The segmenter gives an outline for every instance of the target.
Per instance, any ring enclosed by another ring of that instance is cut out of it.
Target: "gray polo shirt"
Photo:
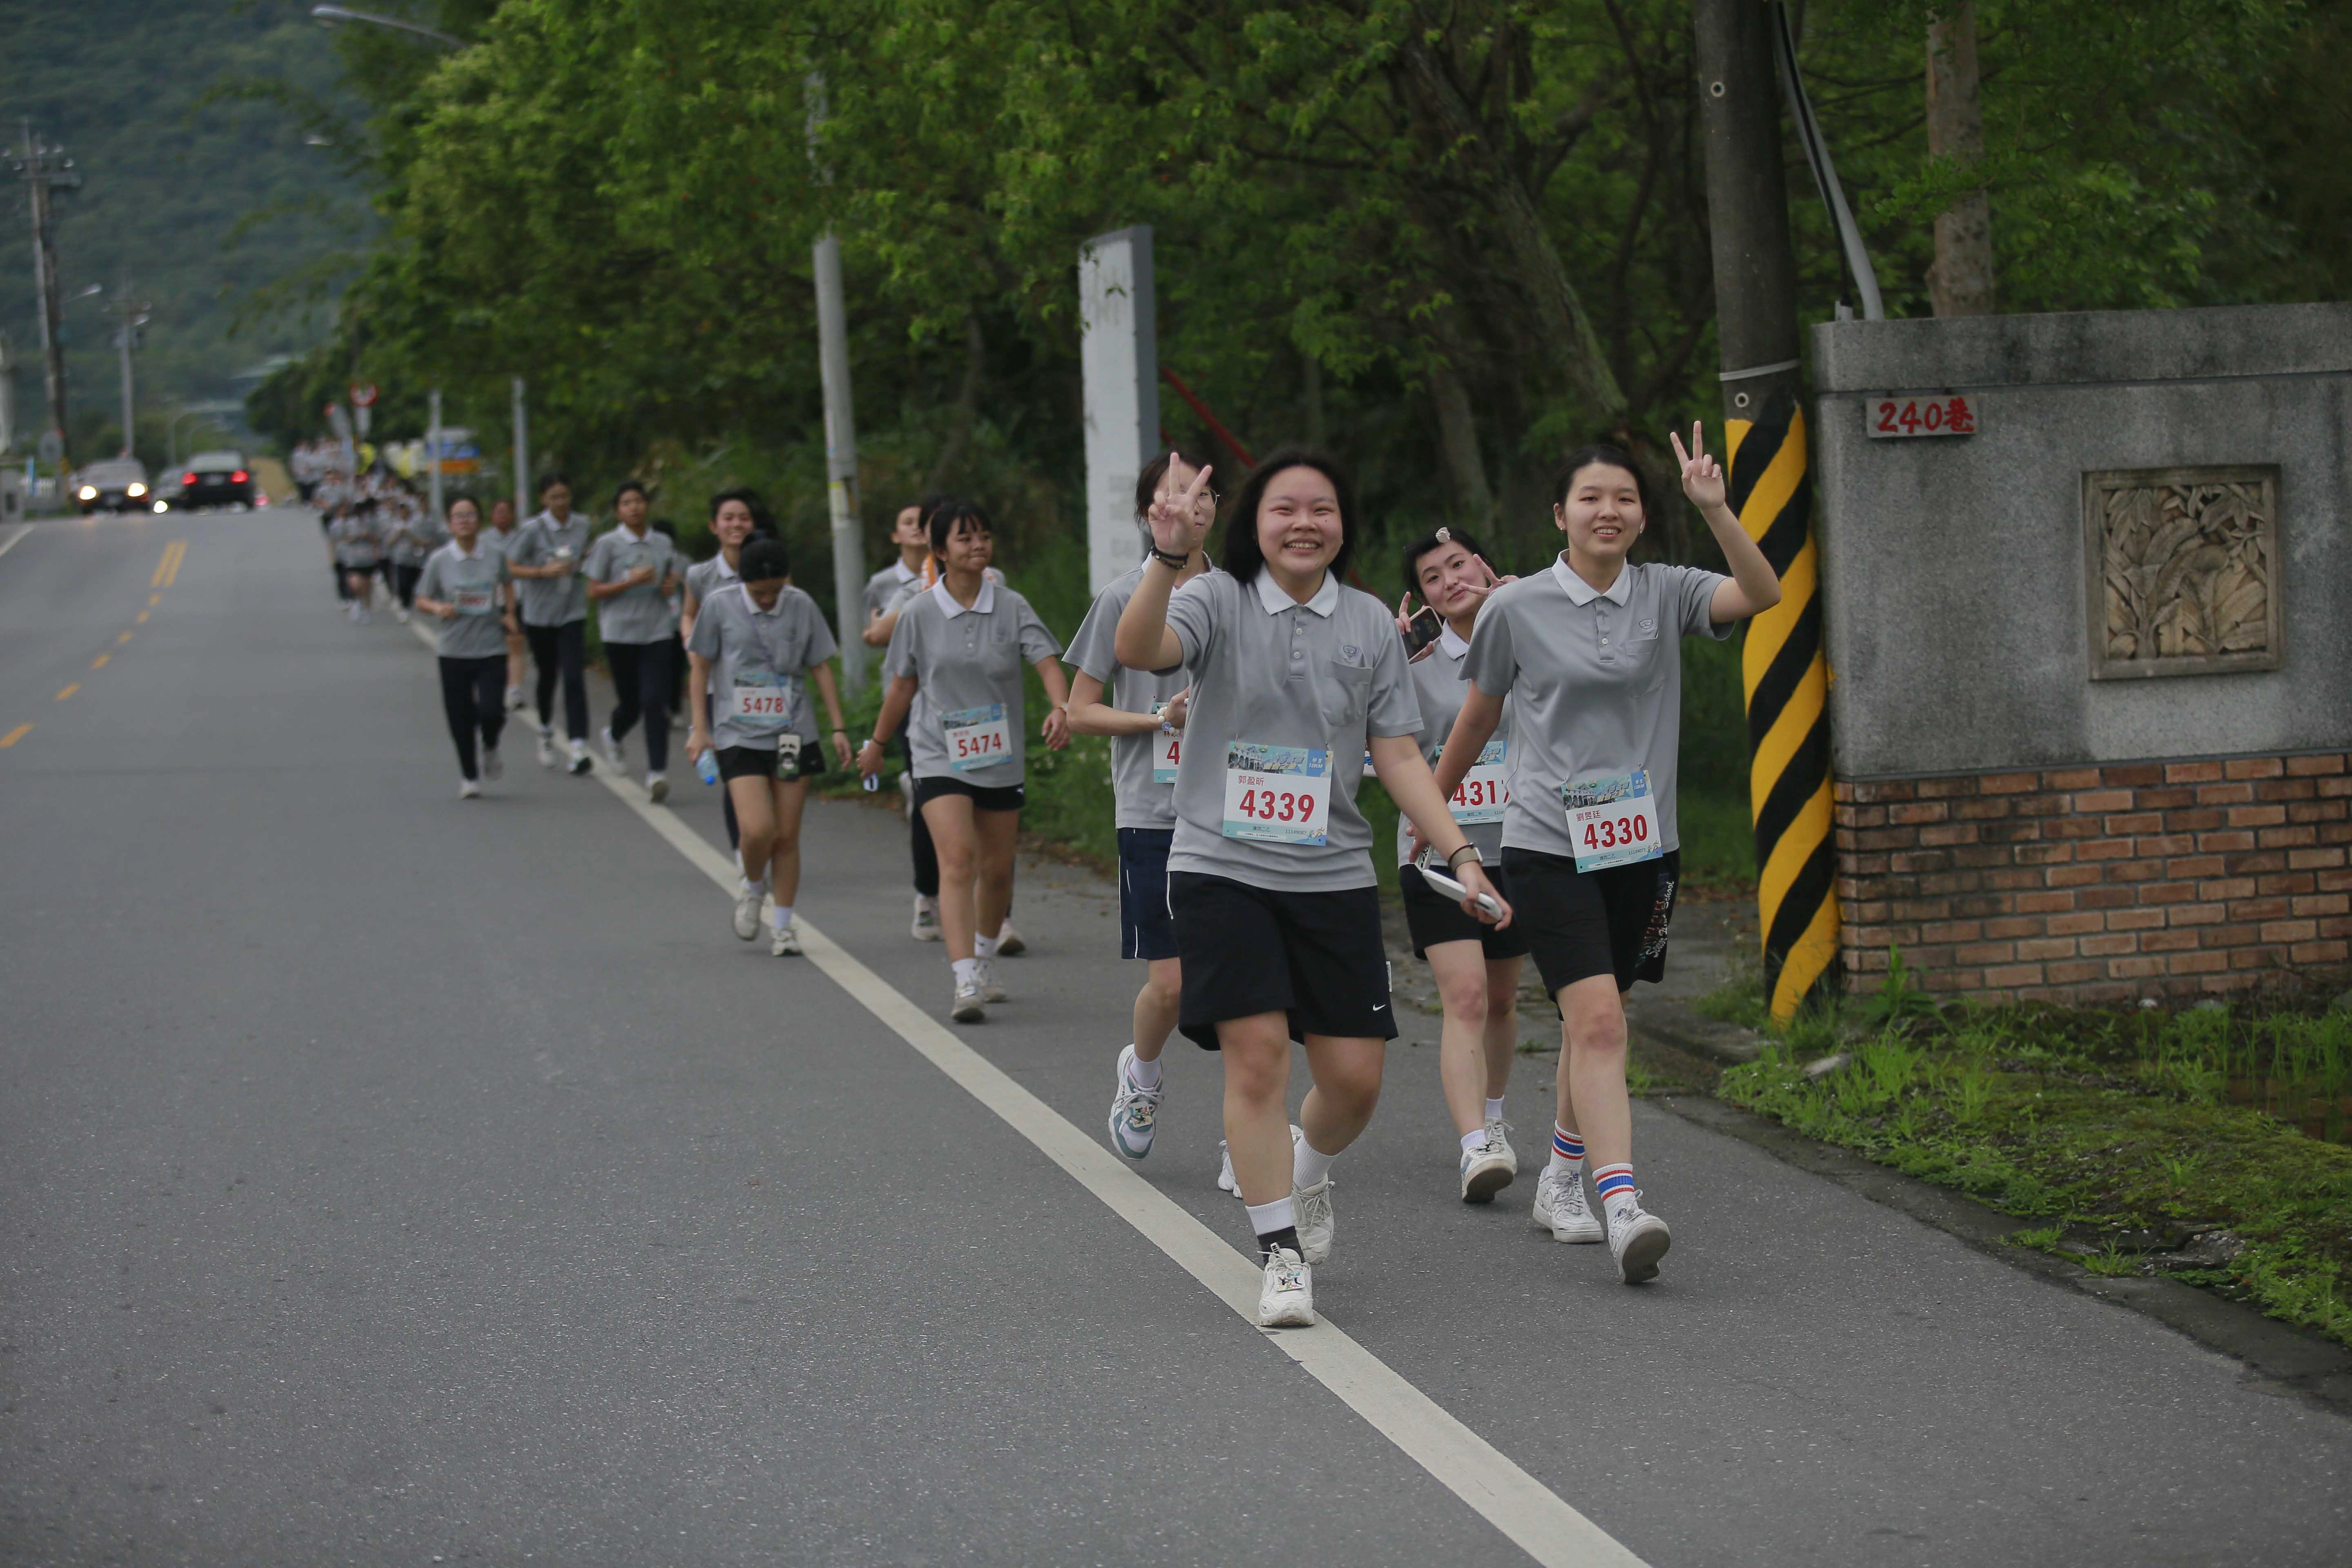
[[[618,527],[596,538],[588,550],[582,575],[585,581],[606,584],[622,578],[641,565],[653,568],[653,580],[600,601],[599,627],[603,642],[642,645],[667,638],[673,630],[662,585],[678,563],[675,548],[668,537],[649,528],[641,537]]]
[[[1572,858],[1575,853],[1560,791],[1569,783],[1645,771],[1657,811],[1662,849],[1679,848],[1676,797],[1680,703],[1679,638],[1692,634],[1728,638],[1733,625],[1714,626],[1709,606],[1724,575],[1688,566],[1628,563],[1605,594],[1593,590],[1557,558],[1550,568],[1501,587],[1490,596],[1474,629],[1465,668],[1482,692],[1511,698],[1516,722],[1507,773],[1511,796],[1504,822],[1503,845]]]
[[[772,611],[761,613],[740,583],[724,586],[701,602],[688,649],[711,660],[712,742],[719,748],[739,747],[772,752],[781,730],[789,728],[809,744],[818,739],[815,715],[805,688],[806,674],[838,653],[835,639],[814,599],[794,585],[783,586]],[[773,729],[746,727],[729,721],[728,691],[737,686],[781,687],[787,691],[787,723]]]
[[[1442,626],[1439,639],[1423,658],[1410,665],[1423,721],[1418,737],[1422,752],[1433,764],[1440,756],[1467,694],[1466,658],[1470,646],[1448,626]],[[1461,807],[1454,814],[1466,838],[1480,850],[1482,864],[1492,866],[1499,863],[1503,827],[1502,821],[1460,821]],[[1507,768],[1511,729],[1511,704],[1507,699],[1502,718],[1484,754],[1499,755]],[[1409,823],[1400,816],[1397,837],[1398,864],[1408,861]],[[1472,809],[1488,810],[1482,802]]]
[[[503,585],[511,580],[506,560],[497,552],[480,545],[470,553],[461,552],[454,541],[441,546],[426,560],[415,591],[422,597],[456,604],[459,612],[454,618],[436,623],[436,654],[446,658],[479,658],[504,655]]]
[[[1181,668],[1163,672],[1136,671],[1118,665],[1113,650],[1117,625],[1142,576],[1140,563],[1108,584],[1097,597],[1071,640],[1064,660],[1083,673],[1105,683],[1109,707],[1128,713],[1148,713],[1186,689],[1191,676]],[[1115,800],[1115,825],[1120,828],[1171,829],[1176,822],[1172,783],[1154,783],[1154,770],[1171,738],[1158,732],[1114,737],[1111,741],[1111,769]]]
[[[586,618],[588,604],[584,580],[577,567],[583,564],[589,546],[590,523],[585,515],[575,510],[561,524],[544,510],[520,526],[507,556],[512,565],[540,567],[556,561],[559,550],[569,550],[576,569],[566,576],[517,581],[521,619],[525,625],[546,626],[563,625]]]
[[[330,527],[329,533],[336,562],[346,568],[360,570],[373,568],[381,559],[381,534],[378,523],[372,519],[353,514],[340,519]]]
[[[1022,784],[1024,775],[1026,724],[1023,668],[1059,655],[1062,649],[1024,596],[1002,584],[986,580],[970,609],[957,604],[943,582],[907,601],[895,626],[884,664],[886,678],[911,677],[919,683],[908,730],[913,773],[917,778],[954,778],[982,788]],[[1008,760],[959,773],[951,766],[946,731],[950,717],[986,722],[986,711],[1001,705],[1008,731]]]
[[[887,610],[902,591],[917,580],[919,572],[908,568],[901,562],[893,562],[890,565],[872,574],[866,583],[863,592],[863,611],[865,619],[869,622]]]
[[[1196,578],[1172,595],[1168,617],[1193,685],[1175,790],[1176,821],[1169,869],[1205,874],[1281,890],[1328,891],[1374,886],[1370,829],[1356,805],[1368,736],[1412,736],[1420,729],[1420,711],[1392,611],[1368,594],[1343,587],[1329,574],[1308,604],[1296,605],[1263,569],[1250,584],[1221,572]],[[1325,845],[1229,839],[1223,833],[1227,751],[1235,742],[1321,750],[1329,754],[1329,809]]]
[[[521,532],[520,527],[501,531],[486,523],[478,531],[478,546],[511,560],[511,552]]]
[[[449,538],[446,527],[419,510],[415,514],[396,517],[387,527],[390,557],[395,563],[414,565],[422,563]]]
[[[688,566],[685,575],[686,587],[698,607],[725,587],[740,582],[740,574],[727,561],[723,551],[709,560]]]

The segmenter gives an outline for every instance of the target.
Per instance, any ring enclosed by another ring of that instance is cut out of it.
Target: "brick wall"
[[[2284,969],[2330,971],[2352,960],[2352,752],[2155,763],[1836,784],[1834,811],[1844,962],[1851,983],[1870,987],[1895,945],[1930,989],[1987,1000],[2033,998],[2082,1003],[2244,989]]]

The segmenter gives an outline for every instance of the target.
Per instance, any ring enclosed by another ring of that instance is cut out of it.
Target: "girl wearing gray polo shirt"
[[[1498,922],[1511,912],[1489,889],[1476,851],[1450,816],[1418,744],[1419,708],[1391,613],[1372,595],[1340,585],[1356,525],[1351,486],[1332,458],[1299,450],[1270,456],[1241,486],[1223,550],[1223,568],[1171,591],[1189,560],[1190,507],[1153,508],[1151,555],[1118,623],[1114,651],[1129,669],[1186,669],[1193,682],[1175,787],[1168,889],[1183,972],[1179,1028],[1198,1045],[1223,1051],[1228,1153],[1263,1257],[1259,1324],[1286,1327],[1314,1322],[1311,1269],[1332,1247],[1331,1163],[1366,1127],[1379,1094],[1385,1040],[1394,1037],[1370,826],[1355,803],[1366,751],[1383,786],[1465,885],[1465,909],[1483,894]],[[1286,1111],[1291,1039],[1303,1039],[1313,1080],[1294,1137]],[[1203,470],[1184,499],[1206,488]]]
[[[803,952],[792,922],[800,871],[799,830],[810,779],[824,770],[805,686],[814,683],[825,703],[836,757],[845,768],[850,759],[830,661],[837,647],[813,598],[789,584],[789,554],[781,541],[764,539],[744,544],[740,558],[742,582],[716,593],[700,606],[688,644],[689,763],[713,749],[740,826],[742,872],[732,927],[740,940],[754,940],[772,876],[772,955],[793,955]]]
[[[916,807],[930,829],[940,864],[940,921],[954,975],[950,1015],[958,1022],[979,1022],[986,1002],[1006,999],[992,969],[1010,902],[1024,771],[1023,665],[1036,668],[1050,704],[1040,732],[1050,750],[1067,746],[1066,684],[1056,658],[1063,650],[1022,595],[987,577],[993,535],[984,513],[969,502],[950,501],[933,510],[929,521],[932,554],[941,569],[938,584],[905,603],[892,632],[884,671],[891,679],[873,734],[859,751],[857,766],[869,780],[884,766],[886,741],[908,716]]]
[[[425,560],[414,588],[413,602],[418,612],[437,618],[436,647],[446,716],[461,766],[461,798],[479,796],[479,775],[496,779],[503,774],[497,744],[506,718],[501,691],[506,662],[500,616],[511,608],[514,592],[504,556],[479,543],[480,520],[477,502],[462,495],[447,502],[446,530],[450,539]]]
[[[1538,972],[1563,1017],[1563,1051],[1551,1160],[1538,1184],[1533,1220],[1562,1242],[1599,1242],[1604,1231],[1585,1203],[1580,1171],[1589,1146],[1612,1257],[1627,1284],[1653,1279],[1671,1240],[1665,1222],[1643,1209],[1633,1183],[1623,995],[1636,979],[1660,980],[1679,872],[1675,782],[1679,743],[1679,638],[1694,634],[1727,637],[1736,623],[1780,602],[1780,580],[1727,503],[1725,477],[1694,425],[1689,450],[1674,437],[1685,493],[1705,517],[1734,575],[1627,559],[1654,510],[1634,461],[1618,447],[1591,447],[1571,455],[1561,474],[1553,514],[1567,546],[1549,569],[1499,589],[1478,618],[1465,663],[1471,685],[1437,769],[1438,784],[1451,792],[1475,765],[1510,698],[1513,713],[1502,858]]]

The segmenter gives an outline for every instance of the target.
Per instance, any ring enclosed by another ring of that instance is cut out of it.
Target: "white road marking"
[[[1253,1327],[1261,1272],[1223,1239],[946,1028],[838,944],[796,916],[806,958],[873,1016],[1085,1187]],[[1643,1561],[1325,1318],[1312,1329],[1258,1331],[1545,1568],[1644,1568]],[[613,795],[731,897],[740,875],[738,866],[671,812],[600,761],[593,773]],[[418,623],[410,628],[427,647],[435,646],[432,632]]]
[[[0,542],[0,555],[4,555],[34,531],[34,525],[27,523],[16,525],[16,529],[4,542]]]

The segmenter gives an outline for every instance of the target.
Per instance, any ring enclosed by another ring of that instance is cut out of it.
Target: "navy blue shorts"
[[[1180,952],[1168,899],[1167,867],[1173,829],[1117,828],[1123,959],[1154,961],[1177,958]]]

